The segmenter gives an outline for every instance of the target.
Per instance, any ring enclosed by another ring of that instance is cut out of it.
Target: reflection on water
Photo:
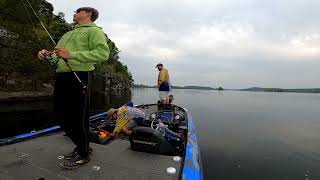
[[[12,103],[4,103],[0,104],[0,120],[1,124],[0,129],[0,139],[3,138],[13,136],[19,134],[26,133],[35,130],[37,130],[56,125],[56,121],[53,119],[52,106],[53,108],[52,100],[43,100],[34,102],[30,101],[28,102]],[[117,107],[125,103],[131,99],[131,91],[119,91],[115,92],[110,92],[103,94],[92,94],[91,97],[90,114],[94,114],[100,112],[106,111],[109,107]]]

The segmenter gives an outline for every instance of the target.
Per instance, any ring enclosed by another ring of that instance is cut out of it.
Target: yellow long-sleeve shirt
[[[168,70],[163,68],[159,73],[158,78],[158,85],[160,85],[164,82],[169,81],[169,75]]]

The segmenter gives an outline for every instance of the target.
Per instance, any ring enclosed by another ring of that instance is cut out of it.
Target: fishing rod
[[[49,37],[51,41],[54,45],[55,46],[58,44],[56,43],[51,35],[46,28],[37,14],[33,8],[30,2],[28,1],[30,0],[26,0],[26,1],[33,12],[35,16],[38,20],[45,31]],[[86,89],[87,87],[81,80],[74,70],[72,68],[65,58],[62,58],[72,73],[73,73],[77,80],[81,85],[83,89]],[[46,52],[44,54],[46,60],[50,62],[50,64],[54,64],[55,63],[51,56],[52,53]]]

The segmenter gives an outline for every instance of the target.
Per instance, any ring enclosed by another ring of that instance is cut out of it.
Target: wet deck
[[[71,170],[66,170],[59,166],[59,162],[58,157],[65,153],[73,150],[73,143],[61,133],[40,137],[30,140],[6,146],[0,146],[0,180],[22,180],[37,180],[40,178],[47,180],[87,180],[91,179],[98,180],[151,180],[170,180],[179,179],[179,175],[181,163],[173,161],[173,157],[132,151],[130,148],[130,142],[126,140],[118,139],[105,146],[92,143],[90,145],[94,150],[90,162],[77,169]],[[169,167],[175,167],[177,171],[176,175],[168,175],[165,170]]]

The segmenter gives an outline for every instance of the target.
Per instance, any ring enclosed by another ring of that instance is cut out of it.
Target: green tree
[[[53,49],[54,44],[52,42],[31,9],[28,5],[26,0],[0,0],[0,29],[10,32],[10,36],[0,36],[0,83],[4,84],[8,83],[8,79],[22,79],[31,80],[32,84],[29,86],[22,86],[38,89],[40,82],[54,80],[54,68],[46,63],[37,60],[37,52],[41,49]],[[73,25],[66,22],[64,18],[64,13],[53,14],[53,5],[44,0],[33,0],[28,2],[30,2],[33,8],[47,29],[54,38],[56,42],[61,38],[61,36],[72,29]],[[108,45],[111,51],[108,61],[101,65],[97,65],[97,74],[103,74],[108,72],[132,82],[133,82],[132,75],[128,72],[128,68],[119,61],[119,51],[114,42],[108,39]]]

